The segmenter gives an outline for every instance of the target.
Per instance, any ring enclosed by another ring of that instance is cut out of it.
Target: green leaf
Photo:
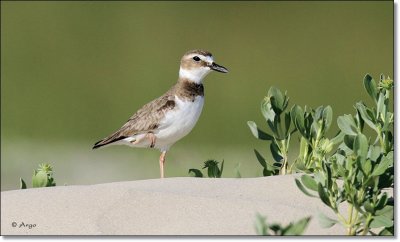
[[[391,219],[393,219],[394,215],[394,207],[390,205],[385,206],[383,209],[376,211],[376,213],[374,214],[381,216],[379,215],[385,216]]]
[[[298,131],[303,135],[301,136],[305,136],[306,133],[304,123],[304,113],[301,107],[297,105],[294,105],[291,110],[291,116],[293,123]]]
[[[49,187],[56,186],[56,182],[55,184],[53,177],[49,177],[48,180],[46,187]]]
[[[381,231],[379,232],[379,236],[393,236],[394,234],[394,226],[390,226],[392,227],[385,228]]]
[[[335,162],[331,164],[336,166],[337,167],[332,169],[341,177],[345,178],[346,176],[346,171],[344,165],[345,157],[342,155],[338,153],[335,153],[331,158],[335,160]]]
[[[223,162],[222,161],[221,170],[219,169],[218,164],[218,163],[220,163],[215,160],[207,160],[204,165],[203,169],[207,168],[208,173],[208,177],[213,178],[220,178],[222,173],[223,166]]]
[[[369,213],[373,214],[375,211],[375,210],[371,203],[367,200],[368,201],[365,201],[363,205],[366,211]]]
[[[380,93],[379,96],[378,103],[377,101],[377,106],[376,119],[379,120],[381,116],[382,114],[383,116],[383,120],[385,119],[386,113],[384,101],[385,101],[385,97],[383,93]]]
[[[268,231],[268,227],[265,220],[267,219],[263,216],[257,213],[256,216],[255,229],[257,234],[260,235],[269,235]]]
[[[237,162],[237,164],[234,171],[235,171],[235,177],[238,178],[242,178],[241,174],[239,169],[241,165],[240,161],[238,164]]]
[[[203,177],[203,175],[201,171],[197,169],[189,169],[188,174],[189,172],[189,176],[194,177]]]
[[[334,219],[328,217],[324,214],[320,212],[318,214],[318,218],[320,226],[323,228],[329,228],[333,226],[337,223],[338,223],[338,221]]]
[[[351,156],[347,156],[345,160],[345,169],[348,171],[352,170],[353,164],[357,161]]]
[[[318,193],[320,198],[322,202],[326,204],[328,206],[332,208],[331,202],[330,202],[328,194],[325,190],[321,183],[319,183],[318,186]]]
[[[20,179],[20,189],[27,189],[26,183],[25,182],[21,177]]]
[[[367,159],[362,160],[361,157],[358,157],[358,162],[362,164],[361,165],[362,170],[367,177],[371,174],[372,166],[371,160]]]
[[[327,177],[326,181],[327,189],[330,190],[331,190],[333,183],[332,178],[332,174],[331,169],[329,164],[325,163],[323,164],[323,168]]]
[[[273,224],[268,225],[268,228],[274,232],[274,235],[283,235],[282,232],[284,231],[282,231],[283,229],[281,225],[276,223],[271,223]]]
[[[364,87],[369,95],[371,97],[372,97],[375,102],[377,101],[377,97],[378,91],[376,83],[374,79],[368,74],[366,74],[366,76],[364,78]]]
[[[273,140],[273,136],[270,135],[259,129],[258,128],[255,122],[251,121],[248,121],[247,123],[252,133],[257,139],[264,140]]]
[[[263,171],[263,176],[271,176],[276,174],[277,172],[274,171],[276,170],[269,170],[268,168],[264,168]]]
[[[310,137],[310,136],[311,131],[310,133],[312,122],[313,124],[314,119],[312,115],[312,113],[309,113],[305,111],[304,123],[305,131],[306,134],[305,135],[306,137]]]
[[[386,205],[388,201],[388,197],[386,192],[385,192],[378,201],[375,207],[376,207],[376,210],[380,210],[384,208]]]
[[[42,171],[39,171],[35,174],[37,175],[33,175],[32,180],[32,184],[34,188],[42,187],[46,187],[47,183],[47,181],[48,177],[46,172]]]
[[[393,165],[393,158],[391,157],[385,156],[387,157],[383,157],[380,162],[379,162],[377,166],[375,166],[373,172],[372,171],[372,176],[379,176],[383,174],[389,167],[389,166]]]
[[[267,164],[265,158],[255,149],[254,148],[254,152],[255,154],[257,159],[262,166],[262,167],[266,168],[267,166]]]
[[[393,149],[393,144],[394,140],[393,135],[391,131],[387,131],[385,132],[387,136],[386,135],[385,142],[386,150],[384,150],[385,153],[389,152],[391,152],[389,151]]]
[[[280,162],[281,162],[283,158],[280,154],[280,151],[278,146],[273,142],[270,145],[270,149],[273,157],[275,161]]]
[[[333,113],[331,106],[326,106],[323,111],[322,118],[323,116],[324,124],[324,129],[325,131],[329,129],[331,125]]]
[[[359,102],[358,101],[355,106],[358,112],[361,116],[364,122],[371,128],[375,130],[377,130],[376,123],[375,125],[376,121],[375,118],[371,111],[367,109],[363,103]],[[371,114],[368,113],[371,112]]]
[[[306,195],[312,197],[316,197],[316,196],[308,192],[307,190],[297,178],[296,177],[295,181],[298,188]]]
[[[361,114],[359,110],[357,110],[357,112],[355,116],[355,119],[357,126],[361,133],[363,131],[365,124],[364,126],[365,122],[364,119],[363,119]]]
[[[346,115],[342,116],[339,116],[337,120],[337,123],[339,127],[345,134],[350,135],[357,135],[358,131],[356,125],[352,116],[350,115]]]
[[[272,108],[269,97],[265,97],[261,103],[261,111],[263,115],[267,122],[268,121],[273,121],[275,117],[275,113],[273,109]]]
[[[310,221],[311,217],[306,217],[292,224],[289,224],[284,230],[282,234],[283,235],[302,235],[304,232]]]
[[[218,173],[217,178],[221,178],[222,176],[224,165],[224,161],[223,159],[221,163],[221,167],[222,168],[218,169]]]
[[[314,139],[317,139],[317,135],[319,131],[320,127],[319,122],[318,124],[317,120],[314,120],[314,121],[311,126],[311,134]]]
[[[345,135],[343,140],[345,145],[350,149],[353,150],[354,148],[355,136]]]
[[[374,216],[374,217],[370,225],[370,228],[390,227],[393,225],[393,220],[386,216],[382,215],[377,215],[379,216]]]
[[[275,87],[271,87],[268,92],[268,95],[270,98],[272,106],[275,112],[279,114],[283,111],[284,103],[285,100],[283,95],[281,91],[277,88]]]
[[[381,154],[381,147],[377,146],[370,146],[370,148],[368,154],[369,159],[373,161],[377,161]]]
[[[287,108],[289,101],[289,97],[287,97],[287,92],[286,90],[284,94],[284,98],[283,109],[281,110],[285,110]]]
[[[315,173],[314,176],[314,180],[318,183],[316,184],[320,183],[321,183],[321,184],[325,182],[326,179],[324,173],[321,171],[319,171]]]
[[[307,169],[307,167],[306,167],[304,162],[302,158],[298,158],[297,161],[296,159],[294,165],[296,170],[301,171],[306,171]]]
[[[300,140],[300,145],[299,156],[301,159],[305,159],[308,154],[308,144],[307,140],[303,137],[301,137]]]
[[[318,191],[318,187],[317,183],[314,179],[307,175],[302,175],[301,178],[302,184],[309,189],[314,191]]]
[[[385,157],[390,160],[393,161],[393,157],[394,153],[393,151],[390,151]]]
[[[317,121],[323,119],[323,113],[324,107],[322,106],[317,107],[315,110],[312,110],[314,114],[313,116],[315,121],[316,119]]]
[[[263,156],[256,150],[254,148],[254,152],[255,154],[257,159],[261,165],[262,166],[264,167],[263,171],[263,175],[265,176],[269,176],[275,174],[275,170],[279,169],[279,167],[275,167],[275,166],[267,162]]]
[[[343,140],[343,139],[345,135],[344,133],[339,131],[335,137],[330,140],[334,146],[335,145],[336,145],[344,141]]]
[[[366,159],[368,152],[368,141],[365,135],[364,135],[360,133],[355,138],[353,147],[355,152],[357,156],[361,157],[363,160]]]
[[[386,112],[385,118],[384,120],[384,124],[382,128],[382,131],[390,131],[390,129],[393,123],[393,113],[389,112]]]

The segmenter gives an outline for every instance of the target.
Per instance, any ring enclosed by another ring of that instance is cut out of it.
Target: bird
[[[200,49],[187,51],[180,60],[179,76],[177,82],[166,92],[161,96],[149,102],[132,115],[124,125],[112,134],[94,144],[93,149],[113,145],[126,145],[131,147],[146,148],[154,148],[159,149],[161,153],[159,159],[160,173],[160,177],[164,179],[164,166],[166,158],[166,153],[170,150],[171,146],[184,137],[193,129],[198,120],[203,108],[204,102],[204,91],[203,80],[210,72],[214,71],[222,73],[228,73],[228,69],[215,63],[213,56],[209,51],[201,50]]]

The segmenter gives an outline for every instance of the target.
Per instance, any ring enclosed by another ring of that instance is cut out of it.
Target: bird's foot
[[[152,133],[148,133],[147,136],[149,138],[150,142],[150,148],[154,148],[155,146],[156,140],[156,136]]]

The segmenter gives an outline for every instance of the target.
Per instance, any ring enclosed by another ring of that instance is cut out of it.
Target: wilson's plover
[[[147,147],[160,149],[161,153],[159,160],[161,178],[164,178],[164,166],[166,153],[173,144],[188,134],[194,127],[201,113],[204,102],[204,88],[202,83],[205,76],[213,70],[218,72],[227,73],[228,69],[215,63],[211,52],[200,50],[194,50],[186,52],[181,59],[178,82],[163,95],[145,105],[140,109],[118,130],[109,136],[98,142],[93,146],[93,149],[113,144],[126,145],[133,147]]]

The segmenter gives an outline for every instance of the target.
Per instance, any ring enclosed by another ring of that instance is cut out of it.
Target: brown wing
[[[149,103],[145,105],[140,109],[133,115],[129,119],[120,129],[109,136],[101,140],[94,144],[93,149],[112,143],[136,134],[149,132],[153,131],[157,129],[163,116],[166,111],[175,108],[175,97],[172,93],[174,87],[169,90],[169,91],[159,98],[154,100]]]

